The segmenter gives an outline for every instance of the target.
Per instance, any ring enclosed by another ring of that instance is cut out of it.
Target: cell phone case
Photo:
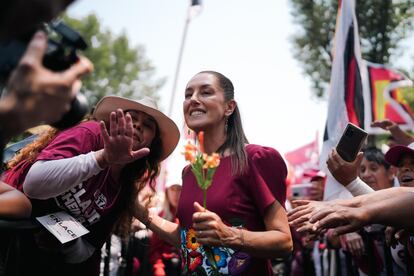
[[[366,131],[350,123],[349,123],[346,128],[339,141],[336,149],[341,158],[348,162],[353,162],[361,148],[363,143],[368,135]]]

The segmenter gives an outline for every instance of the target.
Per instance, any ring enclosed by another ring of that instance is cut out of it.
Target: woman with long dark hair
[[[198,203],[203,202],[203,195],[191,170],[187,166],[183,172],[183,185],[178,210],[179,225],[169,222],[142,208],[137,216],[141,220],[153,231],[161,237],[180,247],[184,264],[185,273],[199,275],[272,275],[270,259],[289,255],[292,248],[291,236],[284,207],[286,196],[285,180],[287,173],[287,168],[280,154],[273,148],[249,144],[243,130],[239,109],[234,98],[234,88],[232,82],[220,73],[212,71],[204,71],[195,75],[188,83],[185,90],[183,108],[186,125],[196,133],[204,131],[204,150],[206,154],[218,153],[221,159],[210,187],[207,191],[207,210]]]
[[[94,120],[89,120],[64,131],[48,133],[33,144],[28,146],[10,163],[13,167],[6,173],[5,182],[24,192],[30,198],[33,208],[31,217],[35,217],[59,211],[64,211],[72,216],[90,231],[89,233],[68,244],[53,246],[48,245],[51,235],[43,233],[35,238],[35,244],[31,249],[40,253],[30,252],[33,267],[28,266],[33,273],[39,272],[43,275],[99,275],[100,249],[109,236],[116,228],[117,232],[126,235],[130,227],[137,203],[138,193],[147,183],[154,186],[154,181],[159,172],[159,164],[174,150],[179,138],[179,131],[174,122],[158,110],[154,102],[148,98],[138,101],[115,96],[106,96],[98,103],[94,112]],[[37,257],[46,251],[53,252],[48,261]],[[48,262],[48,269],[41,268],[41,264]]]

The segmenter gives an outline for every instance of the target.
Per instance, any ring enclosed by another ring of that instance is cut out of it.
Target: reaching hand
[[[42,63],[43,58],[47,45],[47,38],[44,32],[39,31],[34,36],[28,46],[27,50],[16,68],[12,73],[7,86],[8,93],[4,100],[9,109],[13,114],[13,126],[10,126],[11,136],[25,129],[43,122],[49,123],[53,123],[59,120],[63,114],[69,110],[71,101],[79,90],[81,86],[80,78],[86,74],[92,71],[93,66],[88,59],[82,57],[66,71],[60,72],[53,72],[44,67]]]
[[[215,213],[203,208],[199,203],[195,202],[194,205],[195,211],[193,215],[193,228],[196,232],[196,236],[197,242],[205,245],[216,246],[228,246],[232,244],[235,240],[239,238],[237,231],[238,229],[230,227],[224,224],[220,217]]]
[[[319,201],[301,200],[294,200],[293,202],[297,207],[287,213],[290,226],[294,227],[298,229],[308,223],[313,214],[326,207],[331,203]]]
[[[371,123],[371,127],[379,127],[385,130],[389,131],[394,128],[399,126],[398,125],[398,124],[388,119],[384,119],[382,120],[378,120]]]
[[[358,177],[358,169],[359,168],[363,158],[363,153],[359,152],[356,159],[352,162],[348,162],[342,159],[334,148],[330,153],[327,162],[327,166],[329,170],[335,179],[342,185],[346,186]]]
[[[362,238],[359,234],[355,232],[351,232],[340,237],[344,239],[344,243],[346,248],[353,256],[358,257],[363,257],[361,256],[365,254],[365,248],[364,243]]]
[[[401,129],[398,124],[388,119],[384,119],[384,120],[375,121],[370,125],[373,127],[379,127],[385,130],[390,132],[394,139],[397,144],[408,145],[413,142],[414,142],[414,137],[413,137],[409,134]]]
[[[323,229],[328,229],[333,228],[335,235],[341,235],[347,233],[353,232],[358,230],[365,225],[369,223],[369,219],[367,213],[363,207],[357,208],[351,207],[347,207],[340,205],[330,205],[329,208],[325,208],[313,214],[310,219],[310,223],[314,223],[313,229],[316,231],[319,231]]]
[[[100,155],[96,158],[107,165],[112,165],[116,164],[121,165],[129,163],[146,156],[151,151],[147,148],[144,148],[134,151],[133,146],[134,143],[132,118],[127,112],[126,116],[120,108],[115,112],[111,112],[110,117],[110,125],[109,134],[106,128],[105,123],[101,120],[101,131],[104,142],[104,149],[98,152]]]

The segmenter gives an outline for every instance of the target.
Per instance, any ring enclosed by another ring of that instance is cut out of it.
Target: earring
[[[228,127],[228,117],[226,117],[225,122],[224,129],[225,133],[227,133]]]

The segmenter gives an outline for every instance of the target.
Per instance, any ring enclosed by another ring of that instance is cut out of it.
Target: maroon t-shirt
[[[287,173],[286,165],[278,152],[272,148],[250,144],[246,146],[246,150],[248,158],[248,168],[242,175],[234,176],[231,172],[231,156],[222,158],[214,176],[213,181],[207,192],[207,209],[218,214],[223,221],[229,225],[241,227],[251,231],[265,231],[264,216],[266,209],[276,200],[283,206],[286,199],[286,189],[285,180]],[[191,227],[192,223],[192,215],[194,211],[193,203],[196,201],[202,204],[203,196],[194,176],[190,169],[184,169],[183,184],[177,215],[179,219],[181,228],[181,248],[183,260],[188,273],[194,273],[211,272],[211,267],[204,248],[197,243],[194,237],[194,231]],[[266,259],[253,258],[242,252],[236,252],[229,248],[213,247],[208,250],[213,253],[219,273],[233,275],[272,275],[270,261]]]
[[[84,236],[89,242],[99,249],[108,237],[112,229],[112,227],[119,214],[123,189],[121,184],[111,177],[110,169],[105,169],[96,175],[85,181],[77,184],[71,189],[54,198],[46,200],[35,200],[31,199],[33,205],[32,216],[39,216],[58,211],[64,210],[81,222],[91,232]],[[36,160],[54,160],[72,157],[90,152],[99,150],[103,148],[103,141],[101,137],[99,123],[94,121],[88,121],[61,132],[52,140],[46,148],[41,151]],[[25,161],[23,161],[5,174],[5,182],[21,190],[26,175],[32,164]]]

